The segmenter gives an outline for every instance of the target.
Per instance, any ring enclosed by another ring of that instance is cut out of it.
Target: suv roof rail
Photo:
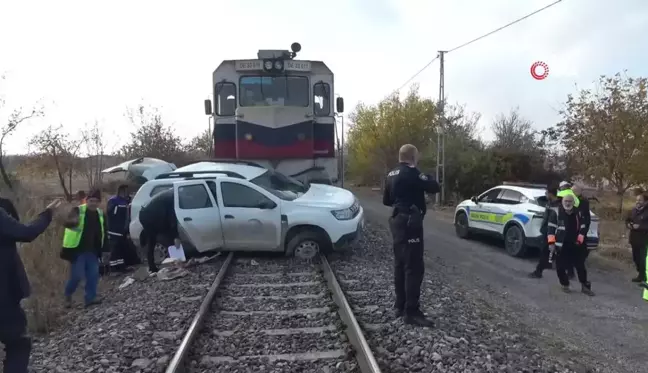
[[[267,168],[255,162],[251,161],[236,159],[214,158],[216,159],[202,159],[195,162],[194,163],[204,162],[221,163],[226,163],[241,164],[256,167],[263,168]]]
[[[194,178],[197,176],[209,174],[221,174],[225,176],[243,179],[245,179],[243,176],[237,173],[229,171],[216,171],[213,170],[209,171],[196,171],[176,172],[164,173],[159,175],[154,179],[158,180],[160,179],[183,178]]]
[[[522,182],[509,182],[505,181],[504,180],[503,185],[508,186],[513,186],[530,188],[539,189],[544,189],[548,188],[548,185],[544,184],[538,184]]]

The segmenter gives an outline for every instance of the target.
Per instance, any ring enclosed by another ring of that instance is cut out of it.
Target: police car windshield
[[[263,188],[278,197],[284,200],[294,200],[307,192],[310,186],[306,185],[299,181],[276,171],[269,170],[249,181]]]
[[[547,198],[544,196],[539,196],[541,197],[536,197],[535,200],[529,200],[529,202],[531,202],[540,206],[541,207],[546,207],[548,202]]]
[[[309,105],[310,90],[308,78],[303,76],[244,76],[240,78],[240,97],[239,101],[241,106],[282,106],[305,107]]]

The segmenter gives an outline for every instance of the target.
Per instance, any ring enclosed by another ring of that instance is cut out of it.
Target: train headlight
[[[283,62],[279,60],[276,60],[274,64],[274,68],[277,70],[282,70],[283,68]]]
[[[264,63],[264,68],[267,70],[271,70],[273,66],[273,62],[269,60],[266,60]]]

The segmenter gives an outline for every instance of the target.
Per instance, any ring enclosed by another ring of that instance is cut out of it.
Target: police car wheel
[[[459,212],[461,213],[458,213],[455,219],[455,227],[456,235],[461,238],[468,238],[469,234],[469,228],[467,215],[463,212]]]
[[[526,251],[525,242],[524,232],[516,225],[511,225],[504,233],[504,240],[505,248],[508,254],[512,256],[519,257],[524,256]]]

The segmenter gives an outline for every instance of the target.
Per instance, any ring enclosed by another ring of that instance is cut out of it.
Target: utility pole
[[[345,156],[344,152],[345,146],[345,137],[344,130],[345,132],[344,123],[344,114],[343,114],[339,117],[341,117],[341,148],[340,150],[342,162],[341,163],[341,187],[344,188],[345,172]]]
[[[436,199],[437,205],[439,205],[445,201],[445,135],[444,131],[445,127],[445,115],[444,110],[445,104],[444,81],[444,56],[447,51],[439,51],[440,67],[439,98],[438,97],[441,112],[441,116],[439,126],[437,129],[437,162],[436,177],[437,181],[441,180],[441,193],[437,194]]]

